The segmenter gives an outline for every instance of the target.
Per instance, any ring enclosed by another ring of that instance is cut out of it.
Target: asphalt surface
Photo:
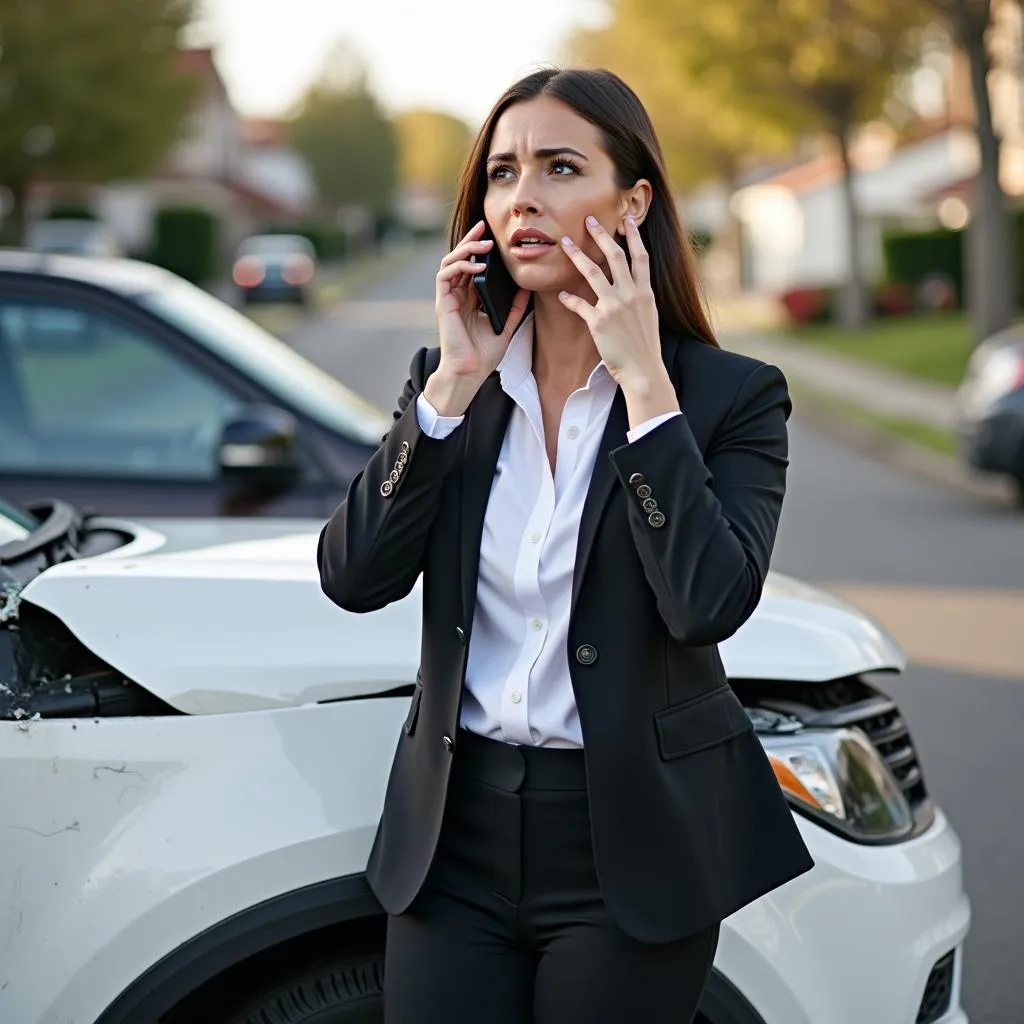
[[[1024,516],[927,483],[845,449],[801,423],[798,410],[792,423],[790,487],[773,564],[780,571],[836,589],[870,611],[897,635],[912,661],[904,676],[879,681],[900,703],[911,726],[929,788],[957,829],[964,846],[966,886],[973,905],[973,923],[965,955],[964,1004],[974,1024],[1011,1024],[1024,1019],[1024,974],[1017,965],[1024,950],[1024,803],[1019,795],[1024,773]],[[294,347],[379,405],[390,409],[403,386],[412,354],[433,340],[433,278],[442,250],[433,246],[392,258],[388,271],[354,297],[284,331]]]

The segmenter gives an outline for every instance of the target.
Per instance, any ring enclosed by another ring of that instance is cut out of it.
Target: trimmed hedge
[[[203,208],[174,207],[157,211],[154,221],[154,243],[150,261],[196,284],[201,284],[216,279],[219,269],[220,224],[216,215]]]
[[[74,220],[96,221],[98,219],[91,207],[85,205],[65,203],[66,204],[57,204],[51,208],[46,217],[47,220],[63,219]]]
[[[955,289],[957,306],[962,306],[964,301],[964,236],[961,230],[938,229],[924,232],[889,230],[882,235],[886,282],[905,285],[914,290],[927,278],[937,275],[948,277]]]

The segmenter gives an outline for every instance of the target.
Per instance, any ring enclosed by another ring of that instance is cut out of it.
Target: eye
[[[489,181],[493,181],[504,180],[507,175],[511,175],[512,171],[507,165],[497,164],[488,169],[487,177]]]
[[[580,166],[568,158],[555,158],[551,164],[551,170],[557,176],[568,176],[575,175],[580,173]]]

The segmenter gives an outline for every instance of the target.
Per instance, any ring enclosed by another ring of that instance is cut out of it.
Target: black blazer
[[[616,393],[581,516],[567,654],[584,740],[594,853],[605,904],[620,927],[642,941],[666,941],[701,930],[811,867],[812,861],[748,717],[728,684],[716,645],[734,633],[754,611],[761,593],[780,516],[788,461],[787,421],[791,407],[785,379],[777,368],[685,338],[664,336],[662,353],[684,412],[630,445],[624,396]],[[368,880],[386,912],[399,915],[410,906],[428,873],[441,825],[472,631],[484,513],[512,405],[494,373],[485,381],[456,432],[442,441],[429,438],[418,429],[414,401],[439,361],[439,349],[417,353],[392,428],[320,535],[318,559],[323,590],[335,603],[352,612],[372,611],[406,595],[423,573],[422,670],[395,755],[383,812],[368,866]]]

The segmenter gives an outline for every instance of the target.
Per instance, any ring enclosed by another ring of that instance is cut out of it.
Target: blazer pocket
[[[752,723],[739,700],[727,684],[656,713],[654,717],[660,754],[663,760],[679,758],[717,745],[753,728]]]
[[[402,729],[406,735],[412,735],[415,729],[418,716],[422,691],[422,680],[417,676],[417,681],[415,686],[406,720]]]

